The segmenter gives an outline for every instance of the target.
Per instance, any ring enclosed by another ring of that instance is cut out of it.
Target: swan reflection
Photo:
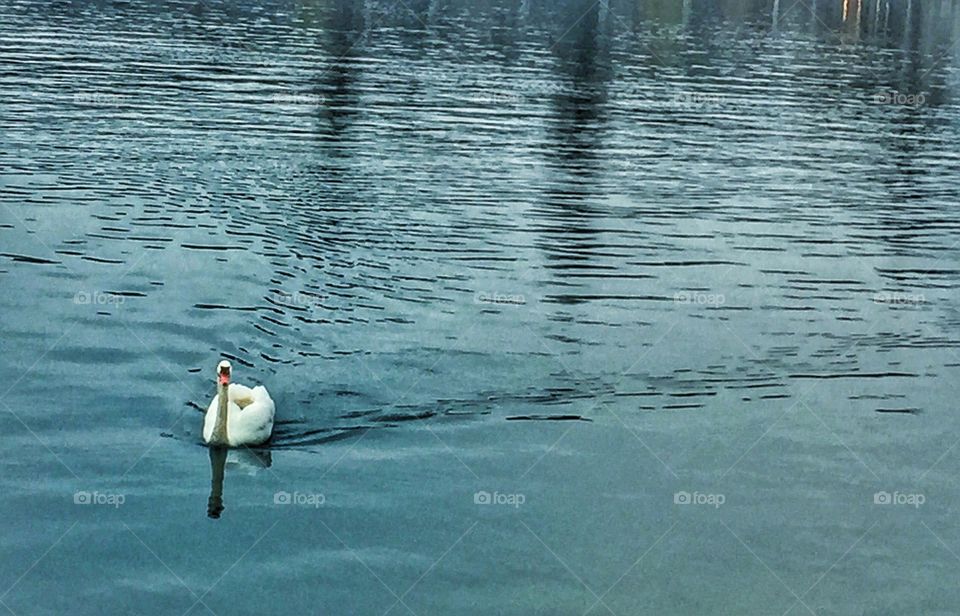
[[[238,449],[231,449],[213,446],[209,448],[209,452],[211,472],[211,489],[207,507],[207,517],[214,519],[218,519],[224,510],[223,499],[223,485],[226,468],[230,468],[231,472],[242,471],[246,474],[254,474],[264,468],[268,468],[273,464],[270,450]]]

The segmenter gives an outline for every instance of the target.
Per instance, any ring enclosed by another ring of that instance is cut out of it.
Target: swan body
[[[264,443],[271,437],[275,411],[275,405],[265,387],[257,386],[252,388],[229,382],[231,368],[229,362],[224,361],[218,366],[219,374],[218,392],[211,402],[205,416],[203,431],[204,441],[212,445],[234,447],[257,445]],[[226,404],[220,402],[225,396]],[[218,420],[223,423],[218,427]]]

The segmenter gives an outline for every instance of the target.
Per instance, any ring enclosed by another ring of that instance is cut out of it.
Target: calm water
[[[960,419],[957,415],[960,143],[960,2],[797,2],[758,0],[499,2],[48,2],[11,0],[0,6],[0,427],[2,431],[0,601],[11,614],[945,614],[957,611],[960,562]],[[237,381],[266,383],[279,407],[272,447],[212,456],[198,435],[220,357],[233,359]]]

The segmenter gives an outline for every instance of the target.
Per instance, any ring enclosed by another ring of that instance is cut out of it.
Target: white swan
[[[266,389],[262,385],[251,388],[241,385],[230,383],[232,365],[227,361],[222,361],[217,365],[218,379],[218,393],[213,399],[206,413],[203,430],[203,438],[209,445],[236,447],[262,444],[269,439],[272,433],[275,409],[274,403]]]

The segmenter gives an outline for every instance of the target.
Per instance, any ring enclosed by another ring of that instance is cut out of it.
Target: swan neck
[[[228,384],[218,384],[218,406],[216,419],[211,437],[211,443],[221,445],[228,445],[227,427],[228,407]]]

